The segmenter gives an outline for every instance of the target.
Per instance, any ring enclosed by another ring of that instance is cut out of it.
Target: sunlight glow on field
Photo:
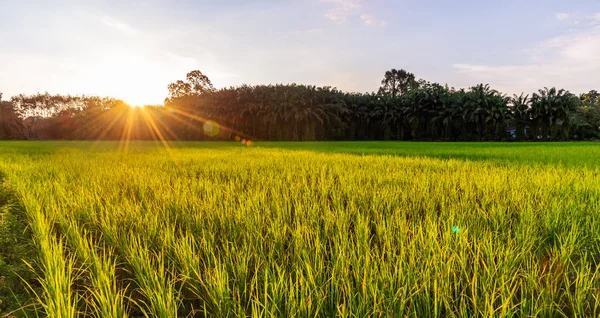
[[[128,156],[120,156],[114,142],[100,142],[97,150],[89,149],[89,143],[51,143],[13,142],[0,144],[0,168],[18,205],[22,206],[39,251],[40,280],[47,288],[38,302],[62,310],[81,311],[94,316],[191,316],[201,307],[203,316],[220,316],[220,312],[259,317],[261,308],[293,316],[336,316],[340,303],[349,302],[357,316],[442,316],[441,312],[476,312],[483,316],[534,316],[552,312],[561,304],[567,313],[598,315],[600,304],[596,299],[600,282],[598,250],[600,219],[594,216],[600,205],[600,179],[597,167],[581,163],[597,158],[598,147],[591,143],[548,145],[531,144],[331,143],[262,143],[252,150],[237,143],[176,143],[168,149],[154,142],[130,142]],[[145,109],[138,110],[161,140],[168,131],[159,132],[160,122]],[[84,277],[87,281],[85,288],[72,289]],[[141,287],[135,294],[127,286],[132,282]],[[288,301],[272,300],[293,291]],[[95,305],[114,315],[96,314]],[[245,138],[244,145],[253,146],[253,141]]]
[[[334,143],[293,143],[259,142],[260,149],[247,137],[237,142],[166,143],[129,141],[127,128],[123,133],[128,156],[118,155],[124,146],[113,142],[98,142],[95,150],[86,142],[75,143],[9,142],[0,145],[0,197],[13,195],[12,205],[22,207],[38,248],[39,280],[48,290],[41,290],[39,303],[64,311],[81,312],[101,317],[194,315],[199,307],[205,316],[220,316],[220,312],[260,317],[260,309],[248,308],[248,303],[293,316],[337,316],[339,303],[349,302],[357,316],[429,317],[432,312],[476,312],[483,316],[535,316],[554,312],[559,304],[569,313],[598,317],[600,303],[596,301],[600,282],[598,250],[600,219],[594,216],[600,205],[600,179],[597,168],[598,146],[593,143],[550,144],[538,143],[394,143],[390,142]],[[147,107],[120,115],[125,119],[135,114],[154,131],[159,142],[169,133]],[[272,300],[294,291],[287,302]],[[132,281],[141,288],[134,294],[127,286]],[[98,314],[95,306],[114,315]],[[51,317],[63,317],[57,310]],[[304,301],[316,297],[324,301]],[[84,278],[86,286],[76,285]],[[486,303],[490,298],[502,301]],[[212,130],[215,123],[205,125]]]

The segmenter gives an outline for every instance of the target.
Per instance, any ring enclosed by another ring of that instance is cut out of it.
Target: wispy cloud
[[[129,25],[125,23],[120,22],[112,18],[108,17],[104,17],[101,22],[112,28],[114,28],[122,32],[123,33],[131,36],[139,34],[139,31],[135,29]]]
[[[334,5],[334,7],[329,9],[325,14],[325,17],[337,23],[345,23],[349,17],[358,13],[362,5],[361,0],[320,0],[324,3],[329,3]]]
[[[522,90],[532,91],[545,86],[556,86],[578,92],[584,92],[600,85],[600,79],[597,75],[600,71],[600,26],[587,26],[569,30],[565,34],[542,41],[526,51],[526,63],[519,65],[492,65],[470,64],[454,64],[454,68],[461,73],[465,73],[474,80],[489,82],[507,93],[517,93]]]
[[[590,18],[590,22],[591,21],[589,24],[593,26],[595,26],[600,25],[600,12],[596,12],[598,13],[594,13]]]
[[[365,24],[369,26],[379,26],[381,27],[386,25],[387,23],[387,21],[381,20],[379,20],[372,16],[368,14],[362,14],[361,17]]]
[[[334,6],[325,12],[325,17],[339,24],[345,24],[350,17],[359,17],[367,26],[383,26],[387,24],[387,22],[376,18],[375,17],[364,12],[364,5],[363,0],[321,0],[322,3],[328,3]]]
[[[557,20],[561,21],[565,21],[569,19],[570,18],[570,14],[562,12],[558,12],[560,13],[555,13],[555,16]]]
[[[560,12],[554,14],[554,15],[558,21],[569,24],[573,26],[594,26],[600,24],[600,12],[592,13],[587,13],[583,14],[579,13],[570,13]]]

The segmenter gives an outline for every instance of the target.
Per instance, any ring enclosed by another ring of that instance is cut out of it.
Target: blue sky
[[[207,74],[217,87],[243,84],[298,83],[334,86],[347,91],[368,92],[377,90],[384,71],[393,68],[403,68],[412,72],[418,77],[456,87],[468,87],[483,81],[508,94],[533,91],[544,86],[557,86],[579,93],[600,88],[600,5],[597,0],[478,0],[383,0],[231,1],[154,0],[146,1],[78,0],[50,1],[4,0],[0,2],[0,90],[6,96],[47,91],[51,93],[111,95],[136,104],[161,103],[167,93],[166,84],[184,77],[189,70],[198,69]]]

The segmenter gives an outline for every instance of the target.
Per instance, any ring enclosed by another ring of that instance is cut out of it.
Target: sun
[[[122,100],[133,108],[140,108],[146,106],[155,105],[159,105],[163,103],[158,101],[162,100],[160,97],[156,97],[152,95],[145,96],[143,92],[144,90],[143,88],[139,88],[132,87],[126,94],[122,94],[121,97]]]
[[[141,108],[147,105],[152,105],[151,100],[142,96],[143,97],[124,97],[122,100],[133,108]]]

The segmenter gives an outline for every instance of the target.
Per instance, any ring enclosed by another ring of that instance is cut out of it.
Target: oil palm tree
[[[530,100],[529,95],[525,95],[522,93],[518,96],[514,94],[511,100],[511,105],[512,117],[515,125],[516,133],[516,138],[521,139],[527,139],[526,128],[530,121],[529,112],[530,104]]]

